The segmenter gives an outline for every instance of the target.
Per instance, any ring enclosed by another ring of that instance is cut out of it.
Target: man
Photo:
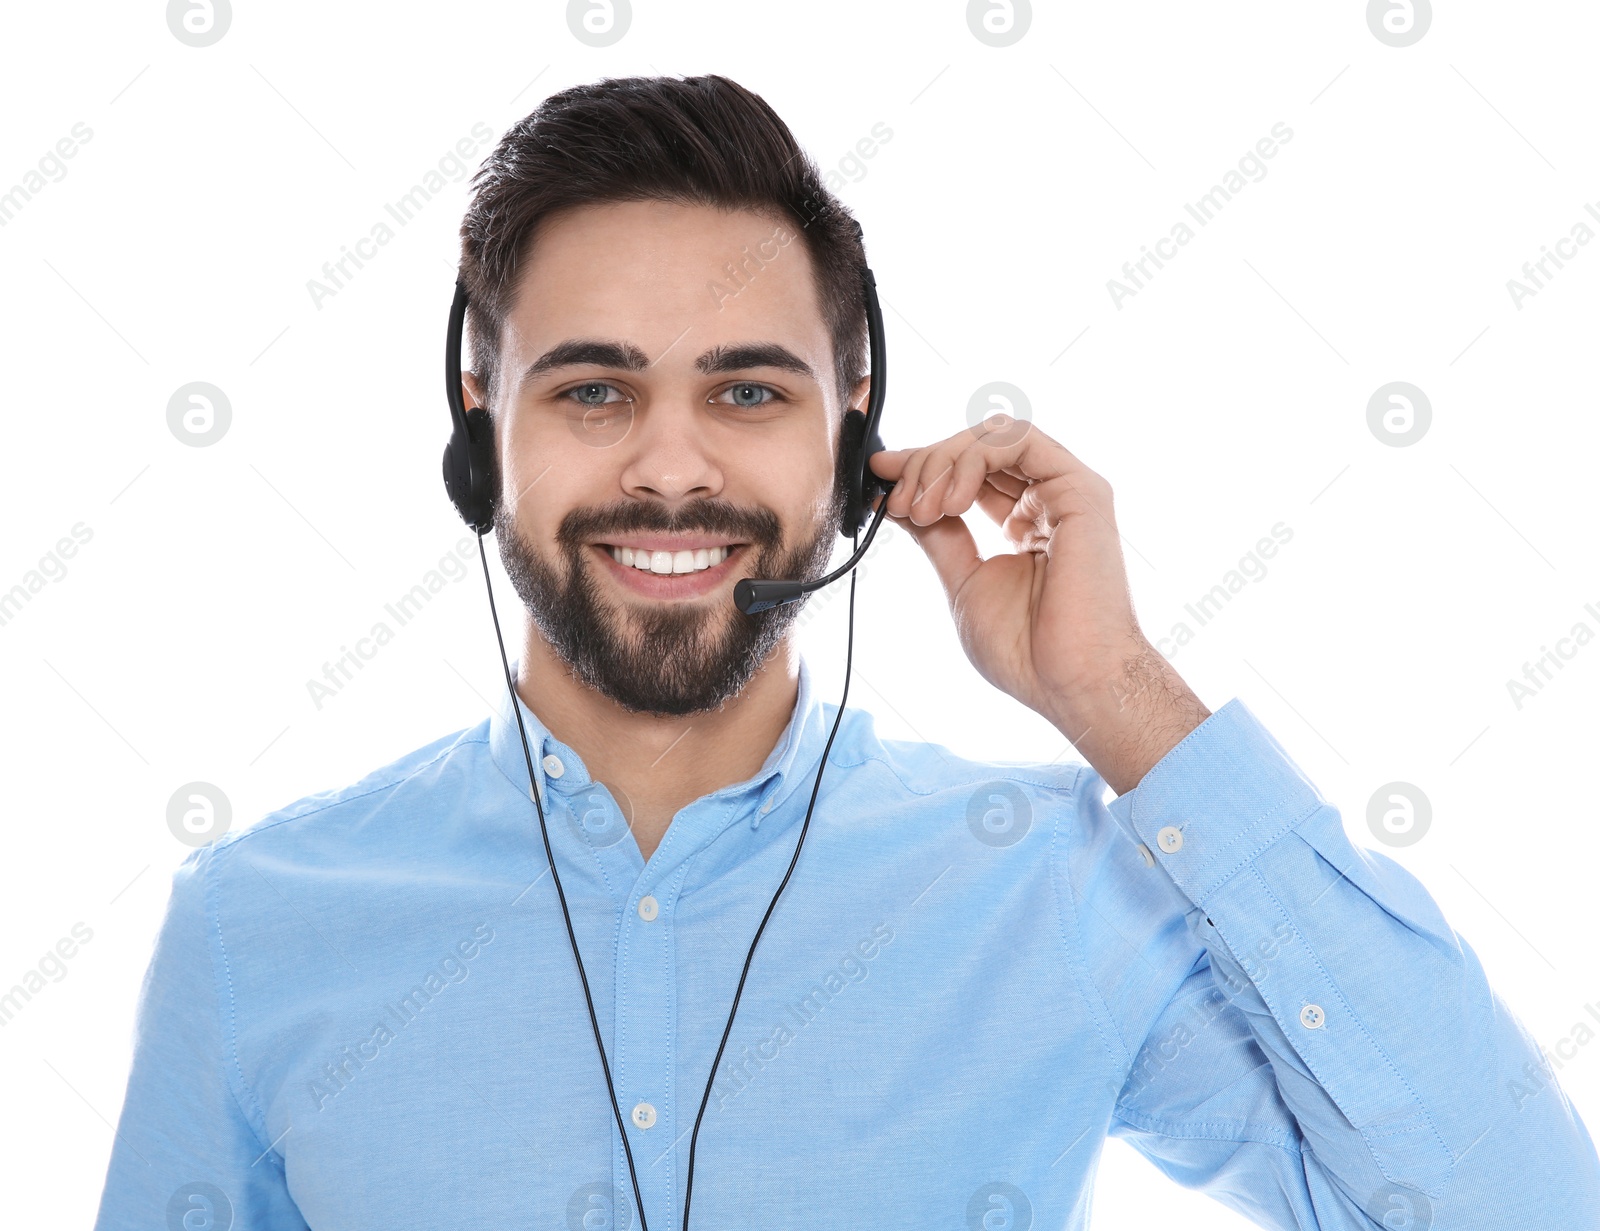
[[[820,577],[839,528],[841,419],[866,397],[860,242],[785,126],[760,99],[722,77],[611,80],[558,94],[507,133],[474,182],[460,270],[472,302],[467,402],[491,411],[500,478],[494,530],[504,564],[531,617],[515,681],[560,884],[595,1010],[592,1024],[541,837],[514,709],[419,749],[346,789],[307,798],[194,853],[180,868],[141,1000],[138,1042],[98,1226],[208,1228],[679,1227],[693,1157],[692,1226],[710,1228],[1085,1227],[1102,1140],[1123,1136],[1165,1172],[1270,1228],[1455,1230],[1600,1227],[1600,1169],[1590,1137],[1537,1050],[1419,883],[1388,858],[1352,847],[1336,813],[1240,701],[1210,713],[1142,634],[1132,610],[1108,484],[1042,431],[1003,419],[933,444],[875,454],[873,472],[895,484],[885,511],[912,534],[941,577],[964,649],[986,680],[1053,722],[1089,764],[982,765],[929,745],[879,739],[867,713],[847,709],[822,765],[837,708],[817,697],[794,635],[798,603],[747,617],[730,600],[740,577]],[[809,814],[811,833],[753,957],[721,1063],[712,1071],[735,986]],[[976,506],[1001,525],[1016,551],[983,561],[962,517]]]

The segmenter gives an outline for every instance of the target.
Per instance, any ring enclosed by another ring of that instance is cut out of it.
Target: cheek
[[[512,521],[520,538],[546,560],[553,559],[556,532],[562,511],[583,502],[583,494],[575,489],[574,476],[581,473],[567,457],[553,456],[549,447],[525,437],[512,439],[509,449],[503,446],[500,458],[501,514]]]
[[[501,475],[502,499],[516,506],[519,523],[526,524],[536,517],[540,508],[567,507],[557,502],[577,494],[573,491],[595,467],[595,461],[558,422],[540,422],[530,415],[518,413],[508,429],[501,432],[498,441]]]
[[[832,504],[836,473],[835,459],[829,442],[808,441],[791,445],[752,472],[745,485],[752,501],[770,507],[784,522],[791,540],[812,535],[815,525],[829,510]]]
[[[793,507],[793,512],[784,514],[788,519],[790,544],[812,541],[820,534],[826,535],[836,529],[836,473],[832,468],[813,476],[812,484],[804,493],[797,493],[797,502]]]

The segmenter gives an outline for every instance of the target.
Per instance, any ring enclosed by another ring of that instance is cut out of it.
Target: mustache
[[[705,498],[674,507],[658,503],[621,502],[595,507],[570,510],[562,519],[556,533],[557,544],[569,553],[577,553],[585,543],[601,537],[636,532],[678,533],[698,532],[724,536],[764,547],[773,547],[781,542],[782,531],[778,516],[768,508],[745,509],[720,500]]]

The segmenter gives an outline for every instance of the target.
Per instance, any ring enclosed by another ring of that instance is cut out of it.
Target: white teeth
[[[614,559],[623,566],[665,575],[691,573],[714,567],[726,559],[730,548],[725,546],[672,552],[657,551],[611,546],[609,550]]]

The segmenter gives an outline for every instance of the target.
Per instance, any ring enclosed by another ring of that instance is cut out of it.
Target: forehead
[[[564,210],[541,221],[520,269],[505,346],[512,351],[542,348],[571,336],[590,336],[632,342],[655,360],[680,351],[686,361],[713,345],[752,340],[778,342],[805,356],[818,372],[828,371],[831,349],[810,258],[798,227],[778,216],[751,211],[653,201],[600,204]]]

